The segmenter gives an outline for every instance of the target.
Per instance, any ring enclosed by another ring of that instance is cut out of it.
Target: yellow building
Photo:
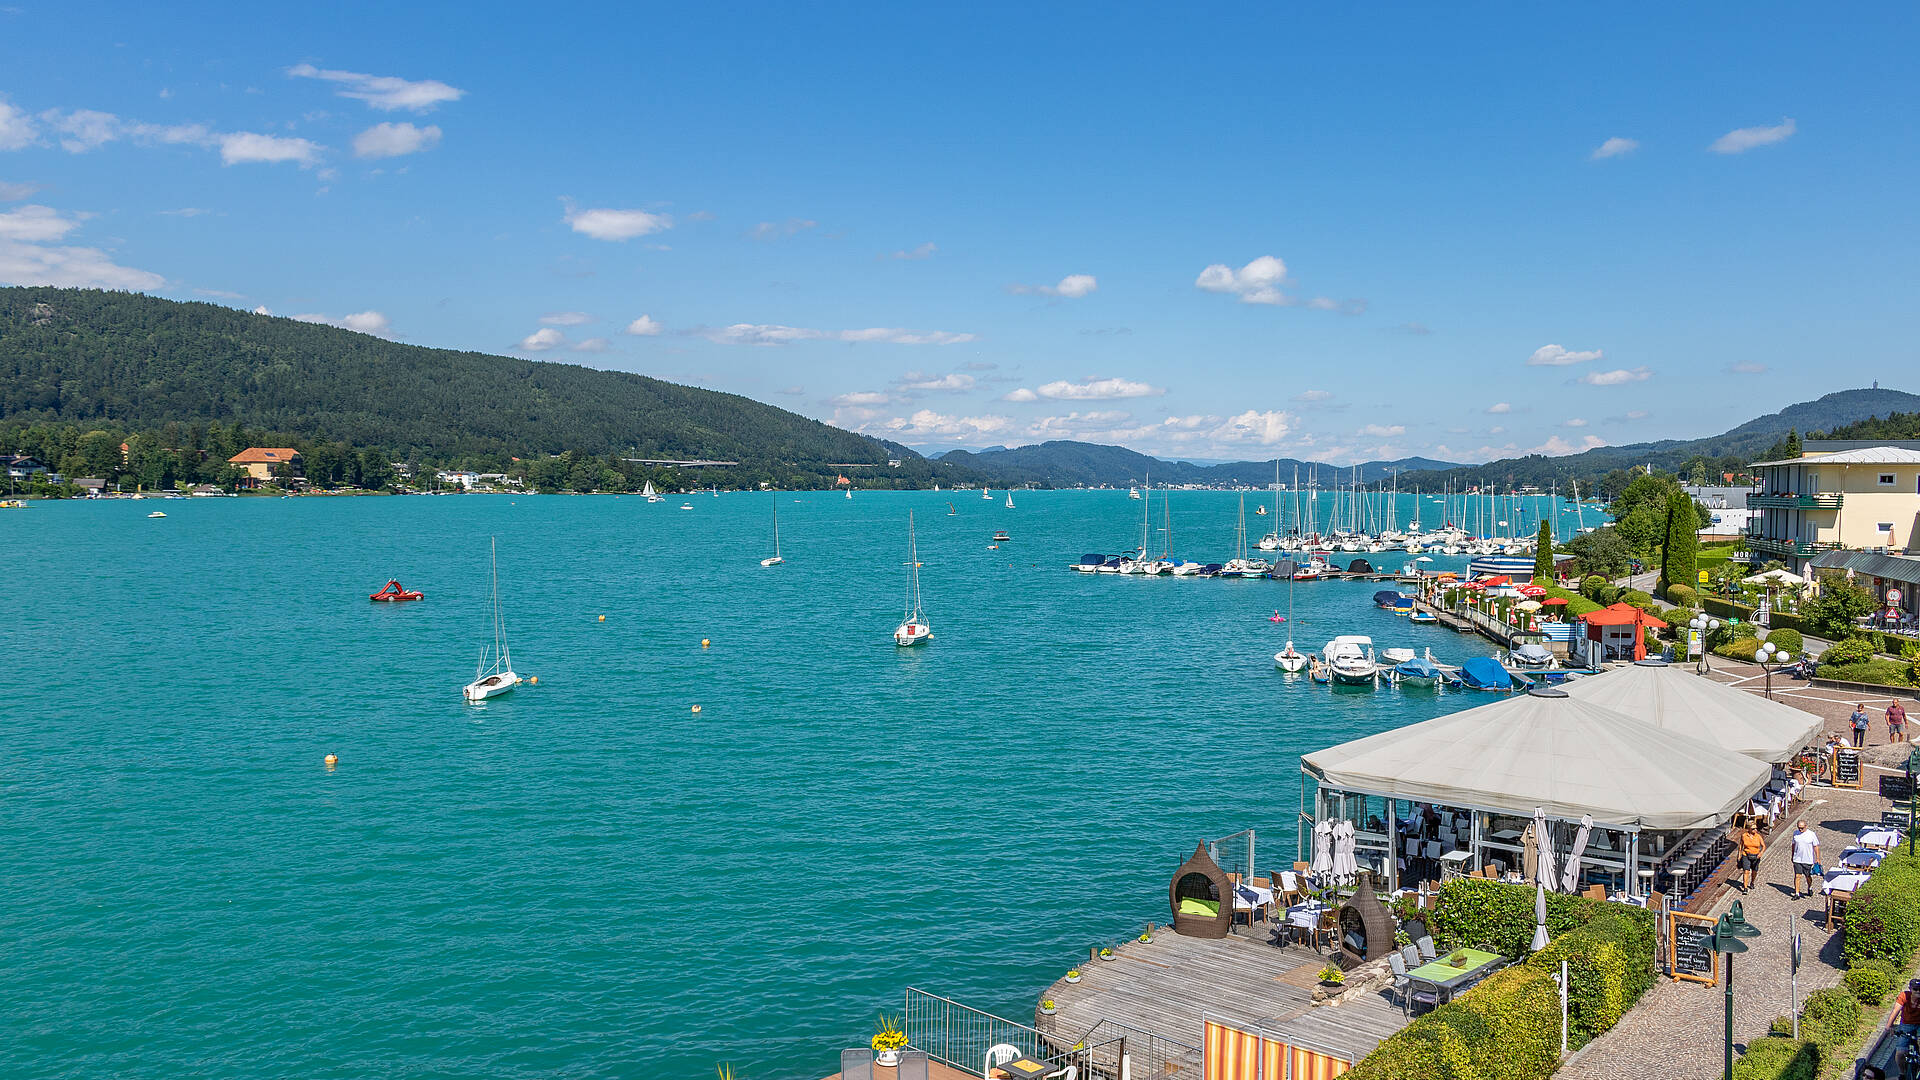
[[[299,475],[302,463],[301,455],[293,448],[274,448],[250,447],[229,458],[229,462],[244,469],[248,475],[250,487],[273,479],[276,467],[283,465],[290,466],[295,476]]]
[[[1920,441],[1878,443],[1808,440],[1799,458],[1754,463],[1757,485],[1746,501],[1754,514],[1745,539],[1756,561],[1778,559],[1803,576],[1820,552],[1838,550],[1895,553],[1920,551]]]

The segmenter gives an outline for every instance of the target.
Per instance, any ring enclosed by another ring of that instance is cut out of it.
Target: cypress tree
[[[1543,580],[1551,582],[1554,571],[1554,561],[1552,551],[1551,527],[1549,522],[1543,519],[1540,524],[1536,544],[1536,550],[1533,574],[1536,581]]]
[[[1666,539],[1663,551],[1662,593],[1671,584],[1685,584],[1692,588],[1696,577],[1696,561],[1698,541],[1699,518],[1693,498],[1682,490],[1676,490],[1669,497]]]

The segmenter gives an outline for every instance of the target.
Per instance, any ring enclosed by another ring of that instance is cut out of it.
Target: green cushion
[[[1183,898],[1180,903],[1178,914],[1217,917],[1220,910],[1220,905],[1218,901]]]

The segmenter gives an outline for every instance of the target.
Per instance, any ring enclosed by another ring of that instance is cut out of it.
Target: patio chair
[[[1501,876],[1499,865],[1496,863],[1489,863],[1484,868],[1484,876],[1489,879],[1499,880]]]
[[[1596,883],[1587,886],[1582,895],[1587,899],[1604,901],[1607,897],[1605,884]]]
[[[1410,989],[1403,999],[1403,1012],[1410,1013],[1415,1005],[1425,1005],[1430,1008],[1435,1007],[1441,1002],[1442,998],[1437,987],[1427,986],[1423,989],[1417,984],[1412,984],[1410,979]]]
[[[1400,953],[1390,953],[1388,957],[1389,966],[1393,976],[1393,980],[1389,987],[1390,996],[1398,996],[1405,1010],[1406,996],[1411,987],[1411,980],[1407,977],[1409,969]]]
[[[1400,958],[1406,970],[1410,970],[1417,967],[1422,963],[1419,952],[1416,946],[1410,944],[1401,948],[1398,953],[1394,954]]]
[[[1338,924],[1333,909],[1319,915],[1313,934],[1314,948],[1318,951],[1324,946],[1330,949],[1334,946],[1338,932]]]
[[[1290,907],[1302,901],[1304,894],[1297,875],[1290,871],[1282,871],[1278,873],[1279,882],[1278,891],[1285,907]]]
[[[1078,1066],[1069,1064],[1059,1070],[1045,1074],[1043,1080],[1077,1080],[1078,1072]]]
[[[982,1075],[984,1080],[995,1080],[995,1077],[1007,1077],[1006,1073],[995,1068],[1021,1055],[1020,1049],[1012,1044],[1001,1043],[990,1046],[986,1052]]]
[[[1847,907],[1852,895],[1849,891],[1835,890],[1827,894],[1827,911],[1825,929],[1833,929],[1837,920],[1843,924]]]
[[[873,1080],[873,1051],[869,1048],[844,1049],[841,1054],[841,1075],[844,1080]]]
[[[899,1080],[929,1080],[928,1053],[922,1050],[907,1049],[902,1051],[896,1075]]]
[[[1437,951],[1431,935],[1422,935],[1414,943],[1419,955],[1424,963],[1437,959]]]

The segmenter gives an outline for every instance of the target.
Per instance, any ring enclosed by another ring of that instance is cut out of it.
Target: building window
[[[1895,485],[1896,479],[1895,474],[1889,473],[1884,474],[1878,474],[1878,486],[1891,487]]]
[[[1894,527],[1892,523],[1886,522],[1881,522],[1876,525],[1877,531],[1884,533],[1891,533]]]

